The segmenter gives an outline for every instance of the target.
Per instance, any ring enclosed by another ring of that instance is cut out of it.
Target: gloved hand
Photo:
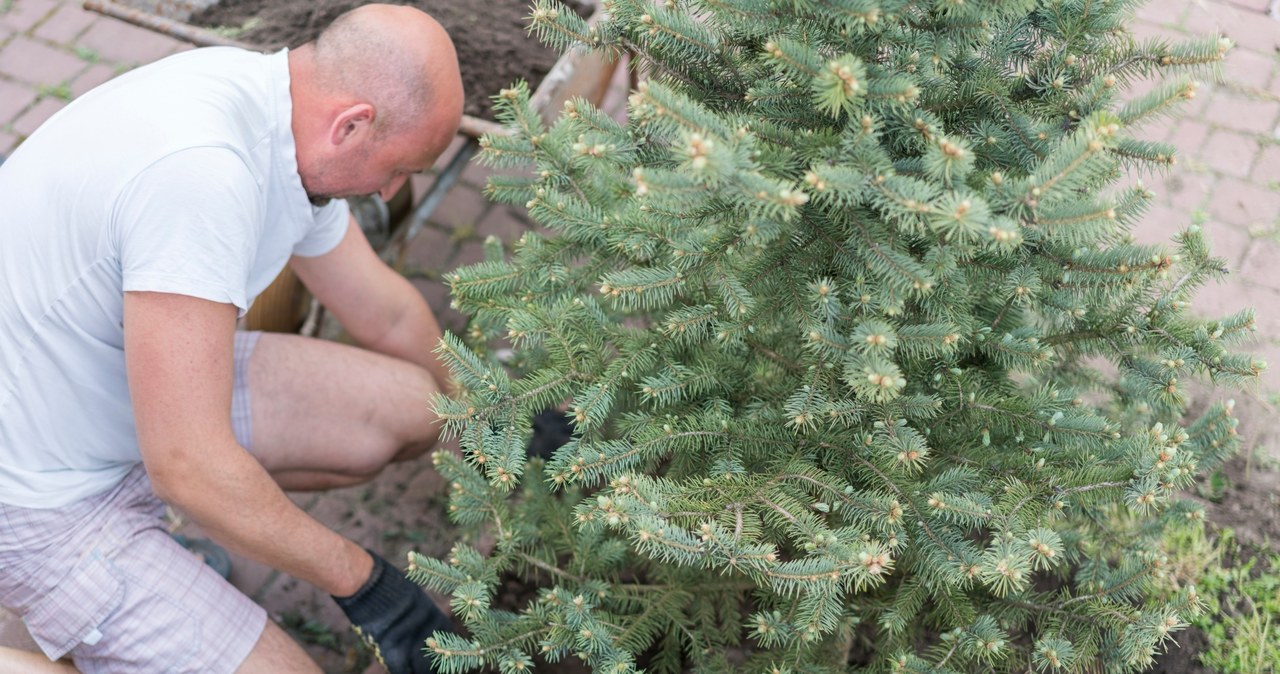
[[[374,651],[375,655],[391,674],[436,674],[430,659],[424,652],[425,642],[435,631],[453,631],[453,625],[421,588],[407,578],[403,573],[377,554],[369,551],[375,563],[369,578],[356,593],[348,597],[332,597],[350,620],[354,628]]]

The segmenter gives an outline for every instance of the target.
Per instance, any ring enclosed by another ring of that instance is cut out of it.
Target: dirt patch
[[[1257,547],[1261,551],[1280,552],[1280,434],[1274,423],[1278,411],[1262,392],[1247,391],[1234,394],[1236,402],[1235,416],[1240,419],[1239,431],[1242,441],[1240,451],[1223,465],[1217,475],[1201,476],[1198,487],[1191,496],[1204,504],[1208,521],[1215,527],[1232,529],[1240,543]]]
[[[438,20],[450,34],[457,50],[466,97],[465,113],[472,116],[492,119],[490,97],[517,80],[525,79],[534,89],[560,56],[525,32],[529,10],[529,0],[388,0],[390,4],[411,5],[426,11]],[[325,26],[342,13],[367,2],[359,0],[223,0],[217,4],[190,16],[189,22],[194,25],[228,32],[241,41],[267,49],[292,48],[314,39]],[[581,16],[588,16],[595,5],[587,0],[561,0]]]
[[[1176,644],[1169,644],[1166,651],[1156,658],[1156,664],[1144,674],[1215,674],[1214,671],[1203,665],[1198,658],[1198,654],[1209,646],[1208,637],[1198,628],[1192,627],[1174,634]]]

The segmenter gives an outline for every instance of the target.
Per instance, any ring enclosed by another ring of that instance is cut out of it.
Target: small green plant
[[[252,17],[239,26],[217,26],[209,29],[214,33],[229,39],[236,39],[242,35],[254,29],[262,23],[260,17]]]
[[[87,62],[97,64],[100,60],[100,55],[94,50],[88,47],[82,46],[77,46],[74,50],[76,56]]]
[[[298,612],[286,612],[282,617],[282,622],[285,628],[294,634],[305,643],[312,644],[335,650],[340,650],[340,645],[336,636],[330,627],[314,619],[304,617]]]
[[[56,85],[40,85],[37,90],[38,96],[42,98],[49,97],[55,98],[64,101],[70,101],[73,96],[68,82],[64,81]]]
[[[1231,486],[1231,481],[1224,471],[1219,469],[1214,471],[1197,485],[1197,492],[1201,497],[1213,502],[1217,503],[1221,502]]]
[[[0,15],[3,15],[7,13],[12,9],[14,4],[13,0],[0,0]]]
[[[1199,656],[1203,664],[1221,674],[1259,674],[1275,672],[1280,659],[1280,556],[1239,542],[1231,529],[1223,529],[1211,547],[1212,552],[1200,578],[1200,591],[1210,609],[1190,621],[1207,635],[1209,645]],[[1206,555],[1193,553],[1187,557],[1203,563]],[[1189,550],[1204,550],[1204,545],[1192,545]]]

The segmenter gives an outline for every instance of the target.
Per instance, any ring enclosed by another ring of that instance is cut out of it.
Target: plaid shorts
[[[162,520],[165,505],[155,496],[143,465],[139,464],[117,485],[108,491],[57,509],[28,509],[0,503],[0,604],[21,616],[32,636],[46,656],[55,660],[69,654],[82,673],[233,673],[250,653],[265,627],[266,612],[169,536]],[[237,333],[232,419],[236,435],[246,447],[251,436],[247,383],[247,362],[259,333]]]

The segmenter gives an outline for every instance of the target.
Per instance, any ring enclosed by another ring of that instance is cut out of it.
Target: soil
[[[1199,628],[1192,627],[1174,634],[1177,644],[1169,644],[1166,651],[1156,658],[1156,664],[1144,674],[1215,674],[1215,672],[1202,664],[1196,655],[1210,645],[1207,637]]]
[[[1277,415],[1276,407],[1262,393],[1255,391],[1234,392],[1236,402],[1235,416],[1240,419],[1241,451],[1219,469],[1226,487],[1216,493],[1211,489],[1198,489],[1184,495],[1204,504],[1210,529],[1232,529],[1239,545],[1262,555],[1280,553],[1280,454],[1280,435],[1272,421]],[[1170,645],[1146,674],[1214,674],[1202,664],[1196,655],[1208,646],[1208,639],[1200,630],[1193,627],[1173,635],[1178,645]],[[1199,479],[1204,488],[1212,485],[1206,476]],[[1207,404],[1209,399],[1196,402]]]
[[[1260,391],[1233,392],[1236,403],[1234,414],[1241,421],[1238,428],[1242,442],[1240,451],[1222,466],[1221,472],[1225,480],[1225,489],[1216,494],[1202,492],[1187,494],[1204,504],[1206,510],[1206,518],[1214,528],[1229,528],[1234,530],[1237,541],[1268,553],[1280,553],[1280,441],[1280,430],[1274,423],[1278,410]]]
[[[532,91],[559,58],[559,54],[543,46],[535,37],[526,34],[529,0],[388,0],[389,4],[411,5],[421,8],[439,21],[451,35],[457,50],[466,97],[465,114],[492,120],[490,97],[517,80],[526,80]],[[187,21],[197,26],[228,31],[238,40],[269,50],[298,46],[313,39],[341,13],[368,2],[360,0],[223,0],[193,15]],[[560,0],[584,18],[594,10],[595,3],[588,0]]]

